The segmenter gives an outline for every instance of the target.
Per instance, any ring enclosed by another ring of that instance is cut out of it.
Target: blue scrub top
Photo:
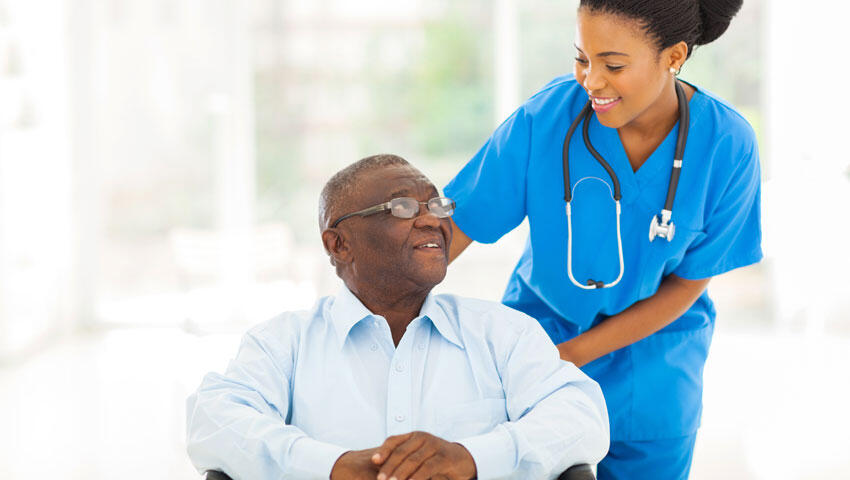
[[[625,268],[621,283],[611,288],[584,291],[571,283],[567,275],[567,230],[562,169],[562,147],[566,131],[589,98],[572,74],[555,79],[513,113],[443,190],[458,203],[453,220],[472,240],[492,244],[528,217],[530,232],[526,247],[508,283],[502,302],[537,319],[555,343],[564,342],[656,292],[665,276],[673,273],[685,279],[705,279],[761,260],[760,172],[755,134],[745,119],[725,102],[699,88],[690,100],[690,128],[672,218],[677,230],[672,243],[663,238],[648,242],[650,219],[662,210],[668,188],[678,128],[678,123],[637,172],[633,172],[616,130],[601,125],[594,114],[588,129],[592,144],[614,169],[621,185],[621,225]],[[701,412],[702,374],[714,326],[715,310],[706,291],[686,313],[659,332],[587,364],[582,370],[601,384],[608,406],[613,440],[652,440],[693,434],[699,426]],[[611,283],[619,274],[615,208],[610,177],[588,151],[578,130],[570,143],[573,241],[573,274],[580,283],[589,278]]]

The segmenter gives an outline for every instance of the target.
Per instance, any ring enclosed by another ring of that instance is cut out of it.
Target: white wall
[[[845,329],[850,315],[850,242],[850,154],[848,148],[850,98],[846,91],[847,66],[845,52],[849,7],[846,2],[816,0],[804,3],[784,1],[767,2],[767,54],[765,103],[768,130],[767,143],[763,148],[767,176],[764,191],[764,248],[771,266],[776,318],[782,328],[789,329],[800,324],[813,333],[822,333],[827,324],[842,323]]]

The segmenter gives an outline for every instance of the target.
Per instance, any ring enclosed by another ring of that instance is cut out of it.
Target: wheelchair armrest
[[[219,471],[207,471],[206,474],[206,480],[233,480],[227,475]]]
[[[595,480],[596,478],[592,468],[586,464],[581,464],[579,465],[574,465],[561,474],[558,478],[558,480]]]
[[[595,476],[591,467],[586,464],[581,464],[569,468],[558,477],[558,480],[595,480]],[[206,480],[233,480],[227,475],[218,471],[208,471],[206,475]]]

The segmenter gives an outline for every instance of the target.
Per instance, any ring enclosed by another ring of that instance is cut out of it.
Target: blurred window
[[[572,71],[576,3],[547,0],[357,2],[298,0],[141,1],[85,2],[69,13],[70,58],[65,66],[71,76],[73,176],[64,186],[76,185],[75,217],[79,248],[70,252],[79,284],[89,285],[77,293],[76,303],[91,303],[91,316],[100,323],[186,325],[205,329],[237,322],[252,323],[285,309],[307,308],[318,295],[333,293],[338,282],[321,246],[317,224],[317,196],[330,174],[365,155],[388,151],[408,158],[442,187],[481,146],[498,123],[514,108],[554,77]],[[761,1],[751,0],[718,42],[697,50],[681,76],[724,97],[744,113],[761,135],[761,47]],[[525,243],[525,225],[494,246],[480,246],[465,253],[440,289],[497,300]],[[5,35],[0,48],[21,53],[8,57],[0,72],[7,79],[26,64],[25,54]],[[39,105],[21,106],[21,122],[37,117]],[[6,261],[3,285],[16,283]]]

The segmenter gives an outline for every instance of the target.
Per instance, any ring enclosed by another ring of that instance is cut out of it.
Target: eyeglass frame
[[[452,213],[438,218],[447,218],[452,215],[456,206],[456,202],[448,197],[437,196],[430,199],[426,202],[421,202],[412,197],[397,197],[383,203],[354,212],[346,214],[337,219],[331,226],[330,228],[334,228],[343,220],[355,216],[359,216],[363,217],[373,215],[385,211],[392,211],[392,202],[399,199],[406,198],[416,201],[417,206],[425,205],[429,212],[432,210],[428,206],[432,200],[445,198],[450,201],[450,204]],[[418,209],[411,218],[415,218],[421,211],[421,207]],[[395,217],[398,218],[406,218],[404,217]]]

